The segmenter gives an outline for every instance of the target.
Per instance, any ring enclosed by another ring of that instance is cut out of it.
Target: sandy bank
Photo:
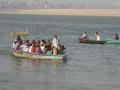
[[[120,9],[21,9],[17,10],[19,9],[13,10],[14,9],[10,10],[0,10],[0,14],[26,14],[41,15],[64,15],[79,16],[120,16]]]

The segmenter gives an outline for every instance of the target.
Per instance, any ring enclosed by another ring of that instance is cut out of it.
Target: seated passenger
[[[33,44],[31,50],[31,51],[33,54],[36,53],[36,46],[37,45]]]
[[[63,44],[62,46],[61,44],[60,49],[59,55],[60,54],[65,54],[66,53],[66,49]]]
[[[83,38],[88,39],[88,37],[87,32],[85,32],[82,37]]]
[[[52,55],[51,43],[49,39],[46,43],[45,47],[46,49],[46,54],[48,55]]]
[[[17,44],[18,46],[17,40],[15,40],[12,45],[13,50],[16,50],[17,48]]]
[[[97,32],[96,31],[95,36],[96,40],[99,41],[100,41],[101,37],[99,33]]]
[[[46,50],[44,44],[42,44],[41,43],[40,48],[43,54],[44,53],[45,55]]]
[[[23,52],[27,53],[28,52],[28,48],[27,43],[25,43],[20,46],[20,47],[22,51]]]

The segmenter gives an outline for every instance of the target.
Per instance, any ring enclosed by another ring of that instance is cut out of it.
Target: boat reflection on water
[[[47,61],[43,60],[36,60],[32,59],[34,60],[22,59],[15,59],[14,57],[14,61],[13,64],[15,64],[11,66],[13,66],[13,69],[15,73],[15,75],[19,82],[22,81],[20,82],[25,82],[23,81],[28,82],[37,83],[41,83],[48,82],[46,83],[59,81],[61,80],[65,80],[63,78],[65,77],[63,73],[64,68],[66,64],[66,62],[58,62],[58,60],[45,60]]]
[[[13,59],[15,62],[15,68],[20,69],[24,68],[23,69],[25,70],[26,69],[32,70],[35,69],[35,68],[39,70],[44,67],[44,68],[49,67],[50,68],[54,68],[52,67],[56,68],[60,65],[65,64],[67,63],[67,59],[61,60],[41,60],[31,59],[27,59],[17,58],[13,57]]]

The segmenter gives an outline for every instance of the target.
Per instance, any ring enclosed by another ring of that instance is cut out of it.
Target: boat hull
[[[11,53],[16,57],[21,58],[34,59],[47,60],[62,60],[66,58],[68,56],[66,54],[62,55],[44,55],[32,54],[24,53],[20,54],[22,53],[18,53],[14,51]]]
[[[96,40],[92,40],[80,38],[80,40],[79,38],[80,43],[84,43],[93,44],[105,44],[107,42],[103,40],[98,41]]]
[[[120,44],[120,40],[108,39],[106,39],[106,43],[111,44]]]

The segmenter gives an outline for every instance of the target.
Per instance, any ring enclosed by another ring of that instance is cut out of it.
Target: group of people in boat
[[[25,53],[38,54],[54,55],[61,54],[65,54],[66,53],[66,49],[64,45],[61,45],[59,39],[58,41],[57,35],[54,35],[53,39],[51,41],[50,39],[46,40],[42,39],[44,40],[22,40],[19,35],[14,41],[12,46],[14,51],[19,52]]]
[[[94,36],[94,38],[98,41],[102,40],[101,39],[101,36],[97,31]],[[83,33],[83,34],[82,38],[85,39],[89,39],[87,32]],[[117,33],[115,33],[114,41],[115,40],[119,40],[119,37]]]

